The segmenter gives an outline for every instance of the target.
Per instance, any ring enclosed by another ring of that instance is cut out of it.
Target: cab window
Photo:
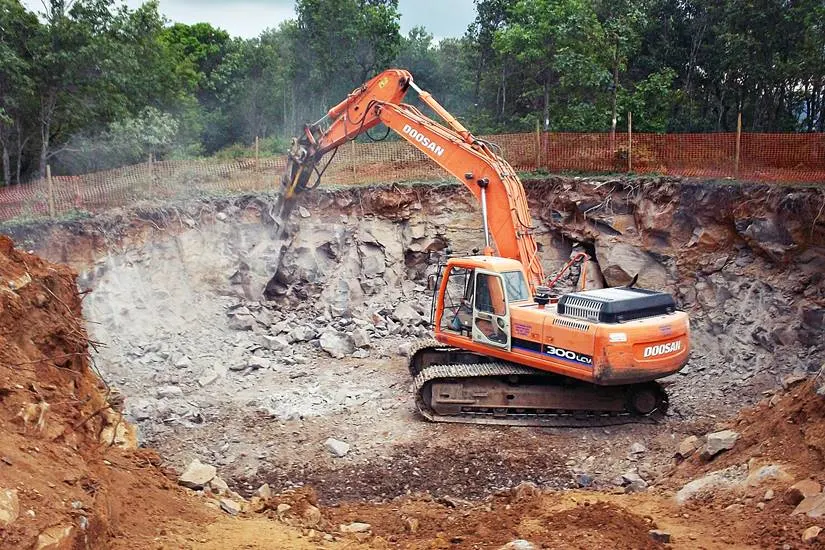
[[[502,273],[509,300],[514,301],[530,300],[530,295],[528,287],[522,271],[512,271]]]
[[[475,306],[477,310],[482,312],[491,313],[495,315],[502,316],[506,314],[506,307],[504,291],[501,282],[501,278],[497,276],[479,273],[476,278]]]

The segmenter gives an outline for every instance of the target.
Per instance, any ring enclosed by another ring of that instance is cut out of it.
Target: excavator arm
[[[487,244],[484,253],[519,260],[525,268],[533,291],[545,282],[534,239],[532,222],[523,186],[513,168],[502,158],[495,145],[475,137],[428,93],[416,86],[410,73],[404,70],[392,69],[383,72],[354,91],[343,101],[328,111],[326,116],[314,124],[306,126],[302,136],[294,140],[289,152],[287,168],[281,182],[284,200],[281,217],[287,217],[297,195],[318,185],[328,162],[322,167],[323,157],[344,143],[382,123],[395,132],[464,184],[481,203]],[[401,102],[410,88],[417,92],[424,103],[447,124],[442,124],[428,117],[415,107]],[[495,251],[490,244],[490,236],[495,244]]]

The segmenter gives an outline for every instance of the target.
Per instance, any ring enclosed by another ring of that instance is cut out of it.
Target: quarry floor
[[[514,539],[527,539],[540,548],[661,548],[647,533],[654,528],[670,533],[674,548],[801,548],[801,530],[821,522],[789,515],[793,507],[764,495],[769,488],[780,494],[795,479],[823,476],[820,450],[790,458],[775,451],[784,444],[806,450],[806,432],[780,433],[770,449],[758,442],[758,434],[775,435],[787,418],[739,411],[774,394],[788,375],[814,373],[822,363],[824,345],[811,338],[823,303],[823,278],[788,275],[788,266],[753,253],[758,247],[746,238],[725,242],[707,219],[693,223],[716,235],[713,243],[696,236],[700,250],[676,255],[697,232],[673,230],[664,246],[661,228],[642,238],[644,227],[665,222],[636,219],[637,233],[614,234],[628,214],[617,211],[600,220],[571,219],[563,232],[541,214],[543,252],[548,273],[561,265],[577,241],[637,246],[662,266],[642,266],[691,309],[695,325],[694,356],[688,368],[667,380],[671,404],[668,417],[660,424],[578,429],[501,428],[427,423],[415,413],[403,346],[429,336],[422,322],[429,314],[430,298],[424,287],[433,257],[447,243],[457,251],[470,250],[479,237],[480,223],[475,205],[452,188],[439,193],[417,189],[398,198],[323,194],[297,213],[300,224],[284,242],[271,242],[271,230],[262,220],[267,198],[229,198],[115,213],[80,222],[28,228],[14,235],[20,246],[78,270],[84,316],[94,348],[93,364],[104,380],[124,396],[126,418],[136,426],[138,441],[160,453],[159,471],[182,471],[193,458],[214,466],[233,490],[248,498],[265,482],[277,493],[295,491],[323,511],[320,524],[286,520],[272,510],[232,517],[171,486],[157,490],[168,502],[111,532],[110,548],[498,548]],[[673,491],[711,471],[745,464],[747,470],[780,458],[787,472],[780,477],[711,492],[685,504],[674,503]],[[674,453],[682,439],[733,426],[753,434],[744,447],[712,463],[675,460]],[[368,343],[345,350],[337,359],[320,346],[317,336],[329,332],[352,339],[355,333],[366,334]],[[281,265],[277,300],[266,300],[259,294],[271,277],[271,265]],[[357,521],[371,524],[370,536],[341,536],[336,526]],[[648,489],[630,495],[622,476],[639,475]],[[345,457],[334,456],[324,444],[330,437],[350,445]],[[650,200],[663,212],[671,200],[657,183]],[[139,498],[141,481],[116,490]],[[416,314],[405,320],[397,315],[402,303]],[[312,332],[312,337],[291,339],[296,328]],[[817,259],[804,261],[801,271],[818,269]],[[526,481],[539,489],[517,490]],[[604,257],[603,265],[624,261]]]

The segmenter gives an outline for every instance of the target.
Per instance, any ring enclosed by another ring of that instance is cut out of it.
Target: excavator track
[[[655,382],[630,386],[605,387],[575,381],[528,367],[506,362],[494,362],[470,352],[442,345],[432,340],[422,342],[411,350],[409,367],[413,380],[417,410],[428,420],[438,422],[517,426],[558,427],[599,427],[638,423],[655,424],[664,417],[667,409],[667,397],[660,385]],[[634,405],[640,405],[643,412],[634,409]]]

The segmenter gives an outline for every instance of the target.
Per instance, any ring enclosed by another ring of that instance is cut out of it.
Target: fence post
[[[738,114],[737,123],[736,141],[735,150],[735,155],[734,178],[738,180],[739,174],[740,161],[741,143],[742,121],[742,115],[741,110]]]
[[[49,214],[52,219],[56,216],[56,210],[54,190],[52,177],[51,173],[51,169],[50,165],[46,165],[46,175],[48,191],[48,200]]]
[[[632,172],[632,112],[628,112],[628,172]]]
[[[536,119],[536,153],[535,170],[539,169],[541,165],[541,155],[542,149],[541,136],[540,123],[538,119]]]
[[[356,154],[355,140],[354,139],[350,141],[351,145],[352,169],[353,175],[353,179],[354,177],[353,183],[357,183]]]
[[[258,171],[259,169],[259,138],[256,134],[255,141],[255,170]]]

